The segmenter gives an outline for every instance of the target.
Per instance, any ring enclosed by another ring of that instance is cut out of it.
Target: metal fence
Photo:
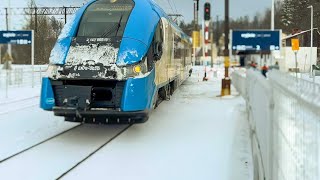
[[[237,88],[247,101],[247,109],[252,130],[251,133],[255,171],[255,179],[280,180],[320,180],[320,112],[320,86],[311,82],[295,78],[290,75],[276,71],[271,71],[266,79],[258,72],[249,70],[244,77],[239,71],[232,74],[233,84]]]
[[[18,66],[13,66],[13,70],[2,70],[0,66],[0,90],[5,97],[7,97],[9,91],[12,89],[27,87],[35,87],[40,85],[41,83],[42,77],[46,75],[47,66],[34,66],[34,68],[28,65],[16,65]]]

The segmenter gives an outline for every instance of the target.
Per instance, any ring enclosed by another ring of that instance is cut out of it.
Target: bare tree
[[[23,27],[23,29],[28,30],[35,30],[35,64],[48,64],[51,51],[63,27],[64,23],[58,20],[53,16],[51,17],[39,15],[35,16],[26,16],[26,23]],[[15,46],[16,50],[13,55],[15,60],[14,63],[19,64],[30,64],[31,60],[31,47],[28,45],[19,46]],[[34,0],[30,0],[28,7],[31,8],[37,8],[36,4]]]

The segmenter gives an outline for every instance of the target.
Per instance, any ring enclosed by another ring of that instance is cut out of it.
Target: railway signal
[[[211,17],[211,7],[210,3],[205,3],[204,7],[205,6],[204,10],[205,8],[204,13],[204,20],[206,21],[210,21]]]
[[[211,7],[210,2],[209,4],[208,2],[204,4],[204,55],[206,58],[209,54],[209,48],[208,46],[210,42],[209,28],[211,17]]]

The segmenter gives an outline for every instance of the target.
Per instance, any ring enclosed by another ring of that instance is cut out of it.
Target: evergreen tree
[[[293,0],[284,0],[283,5],[281,11],[281,21],[283,25],[286,29],[286,30],[291,29],[295,26],[294,23],[295,22],[294,19],[294,15],[295,9],[292,3]]]
[[[308,7],[313,4],[314,14],[314,26],[315,28],[320,27],[320,1],[318,0],[284,0],[283,3],[281,11],[281,21],[284,29],[283,30],[288,33],[293,31],[291,30],[295,29],[306,30],[310,29],[310,20],[311,15],[310,10]]]

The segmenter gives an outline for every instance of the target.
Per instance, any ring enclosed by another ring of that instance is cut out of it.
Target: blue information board
[[[32,31],[0,31],[0,44],[10,44],[27,45],[31,45],[32,43]]]
[[[259,51],[257,52],[264,51],[269,51],[280,50],[281,44],[280,36],[281,32],[280,30],[271,31],[267,30],[235,30],[233,31],[232,32],[232,50],[235,51]]]

